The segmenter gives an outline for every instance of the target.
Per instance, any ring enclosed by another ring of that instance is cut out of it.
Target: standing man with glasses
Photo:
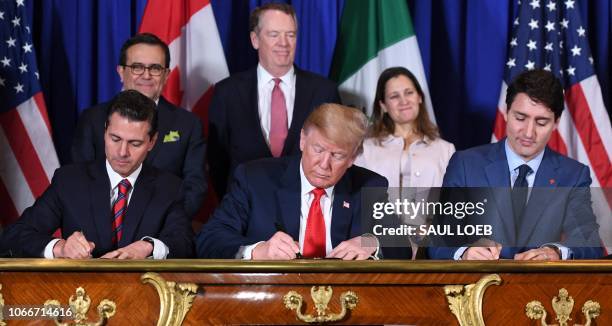
[[[164,99],[161,93],[169,75],[170,53],[168,46],[155,35],[148,33],[135,35],[126,41],[121,48],[117,72],[123,85],[123,90],[136,90],[156,102],[159,119],[159,136],[153,148],[146,158],[146,162],[157,168],[170,172],[183,179],[183,190],[185,197],[185,210],[189,216],[194,216],[201,206],[207,187],[204,171],[205,147],[201,122],[193,113],[175,106]],[[109,106],[108,101],[85,110],[79,119],[72,146],[72,159],[74,163],[96,160],[104,157],[104,124]]]

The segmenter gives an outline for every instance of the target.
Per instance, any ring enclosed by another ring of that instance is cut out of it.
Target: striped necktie
[[[123,227],[123,221],[126,214],[128,201],[128,193],[131,188],[131,183],[126,179],[122,179],[118,185],[118,194],[116,199],[113,205],[112,214],[113,212],[112,235],[112,244],[116,247],[121,239],[122,235]]]

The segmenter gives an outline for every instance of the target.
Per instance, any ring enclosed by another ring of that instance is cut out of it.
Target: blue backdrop
[[[443,136],[461,149],[489,142],[499,94],[512,20],[517,10],[516,0],[412,0],[408,2],[421,51],[437,120]],[[124,40],[137,31],[147,0],[47,0],[28,3],[41,80],[52,124],[54,140],[61,162],[68,163],[73,131],[80,111],[94,104],[111,98],[121,87],[115,70],[120,47]],[[340,18],[345,0],[295,0],[289,1],[295,7],[299,22],[299,33],[296,63],[302,68],[325,75],[329,73]],[[257,60],[248,38],[248,14],[255,6],[270,1],[242,0],[211,0],[230,72],[242,71],[255,64]],[[612,54],[610,47],[612,0],[579,0],[580,11],[587,30],[597,72],[608,112],[611,108]]]

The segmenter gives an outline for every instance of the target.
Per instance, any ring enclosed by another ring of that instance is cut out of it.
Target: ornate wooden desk
[[[334,324],[499,325],[541,325],[542,318],[550,324],[571,325],[588,323],[590,318],[593,325],[612,325],[612,261],[582,261],[537,263],[499,262],[383,261],[345,262],[332,260],[281,262],[253,262],[210,260],[138,261],[86,260],[82,261],[0,259],[1,302],[4,306],[2,318],[9,325],[55,325],[52,314],[64,307],[71,312],[61,321],[70,325],[96,322],[119,325],[302,324],[306,321],[318,323],[336,320]],[[43,317],[40,309],[48,309]]]

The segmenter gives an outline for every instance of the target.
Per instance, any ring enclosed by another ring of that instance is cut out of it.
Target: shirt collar
[[[302,162],[300,159],[300,166],[301,188],[301,196],[309,195],[316,187],[310,184],[310,183],[306,177],[303,169]],[[331,186],[327,188],[326,187],[325,192],[328,198],[332,198],[333,191],[335,186]]]
[[[113,170],[108,160],[106,160],[106,167],[107,173],[109,177],[111,188],[112,189],[114,189],[124,177],[123,177]],[[124,179],[128,179],[133,188],[142,168],[142,162],[139,167],[131,174],[126,178]]]
[[[544,153],[544,150],[542,151],[535,157],[528,162],[525,162],[522,157],[521,157],[512,150],[508,143],[507,137],[504,144],[505,150],[509,169],[511,173],[515,170],[521,165],[526,164],[531,168],[534,174],[536,173],[542,161]]]
[[[402,145],[404,143],[404,139],[402,137],[396,136],[392,134],[390,134],[382,140],[383,143],[394,142],[401,142]],[[427,136],[423,135],[422,138],[418,139],[415,143],[417,143],[417,144],[422,142],[426,144],[427,145],[428,145],[434,140],[429,139]]]
[[[257,68],[257,72],[258,80],[262,81],[264,84],[270,82],[273,78],[277,78],[276,77],[273,76],[267,71],[265,69],[261,64],[258,64]],[[295,76],[295,71],[293,66],[292,65],[288,72],[284,75],[279,77],[278,78],[280,78],[284,84],[288,85],[292,85],[294,84]]]

